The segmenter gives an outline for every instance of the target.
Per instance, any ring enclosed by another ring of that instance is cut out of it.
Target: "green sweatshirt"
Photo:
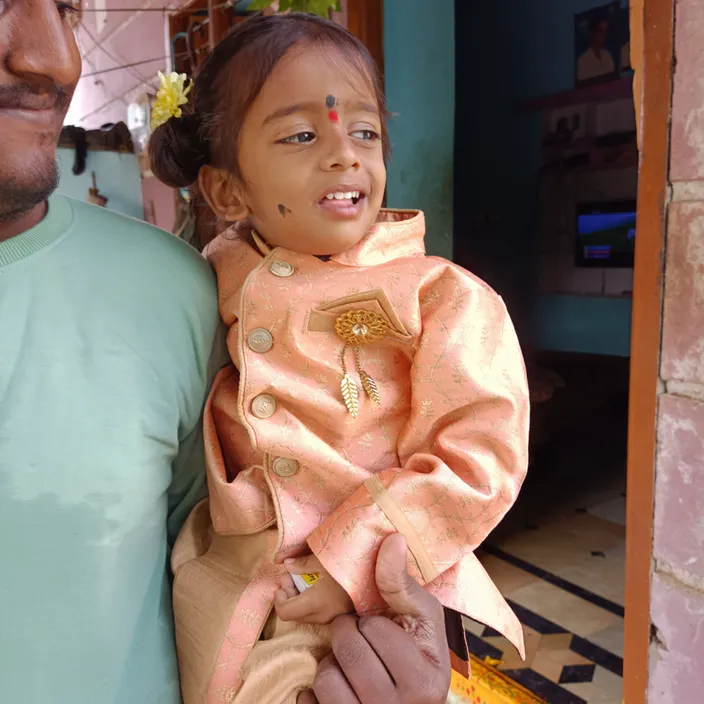
[[[191,507],[206,493],[200,418],[210,374],[218,364],[210,358],[218,319],[215,280],[207,263],[192,249],[168,233],[89,205],[54,195],[45,219],[35,228],[0,244],[0,702],[11,704],[173,704],[180,701],[167,567],[168,541],[173,539]]]

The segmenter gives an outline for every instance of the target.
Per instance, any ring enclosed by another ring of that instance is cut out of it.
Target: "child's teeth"
[[[359,192],[355,191],[356,192],[338,192],[330,193],[325,196],[326,199],[331,200],[335,199],[338,200],[347,200],[358,199],[360,196]]]

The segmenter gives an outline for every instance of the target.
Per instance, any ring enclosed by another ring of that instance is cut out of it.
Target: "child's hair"
[[[382,124],[382,136],[385,156],[388,152],[385,99],[380,75],[375,63],[363,44],[340,25],[313,15],[292,13],[288,15],[258,15],[236,26],[215,48],[199,70],[183,115],[180,119],[172,118],[155,130],[150,141],[149,150],[153,173],[163,182],[175,188],[190,186],[196,181],[201,167],[207,165],[228,169],[237,177],[242,177],[237,162],[238,137],[245,117],[277,64],[290,49],[299,44],[326,49],[339,55],[368,81],[376,97]]]

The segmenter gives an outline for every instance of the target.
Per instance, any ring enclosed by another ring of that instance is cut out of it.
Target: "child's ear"
[[[245,201],[242,189],[229,171],[208,166],[204,166],[200,170],[198,180],[200,190],[211,208],[223,221],[234,222],[244,220],[250,215],[250,210]]]

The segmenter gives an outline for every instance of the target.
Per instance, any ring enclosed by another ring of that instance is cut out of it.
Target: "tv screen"
[[[577,228],[576,265],[584,267],[603,267],[632,268],[634,263],[636,224],[636,204],[633,200],[625,202],[614,202],[582,204],[577,208]]]

